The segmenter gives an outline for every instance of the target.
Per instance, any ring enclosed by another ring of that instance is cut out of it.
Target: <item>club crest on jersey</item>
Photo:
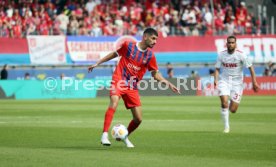
[[[142,62],[144,63],[142,64],[146,64],[147,63],[147,59],[145,57]]]

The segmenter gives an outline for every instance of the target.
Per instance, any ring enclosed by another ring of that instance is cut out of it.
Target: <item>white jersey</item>
[[[222,70],[220,75],[219,78],[219,79],[235,85],[241,85],[243,82],[243,68],[244,66],[248,68],[248,67],[252,66],[252,64],[248,59],[247,55],[242,52],[238,50],[236,50],[233,52],[235,53],[229,54],[227,50],[220,52],[218,56],[217,61],[215,65],[216,68],[220,68]]]

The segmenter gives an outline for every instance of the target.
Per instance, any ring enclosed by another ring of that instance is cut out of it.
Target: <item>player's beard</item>
[[[235,47],[231,48],[227,48],[228,52],[229,53],[233,53],[235,49]]]
[[[150,44],[152,43],[148,42],[147,46],[151,48],[153,48],[155,44]]]
[[[153,48],[155,46],[153,44],[149,44],[148,47]]]
[[[154,44],[151,44],[149,39],[148,41],[147,39],[146,43],[147,47],[152,48],[154,47]]]

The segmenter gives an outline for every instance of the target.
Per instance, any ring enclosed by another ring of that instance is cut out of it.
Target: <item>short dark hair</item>
[[[227,37],[227,43],[229,39],[235,39],[236,42],[236,37],[232,35]]]
[[[156,30],[150,27],[148,29],[147,27],[144,31],[143,35],[147,34],[150,35],[154,35],[158,36],[158,34]]]
[[[209,74],[214,74],[214,70],[213,69],[209,69]]]

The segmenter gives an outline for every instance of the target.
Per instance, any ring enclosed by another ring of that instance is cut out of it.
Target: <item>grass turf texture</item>
[[[143,111],[143,121],[140,127],[129,137],[136,147],[132,149],[127,149],[122,142],[112,141],[112,147],[104,147],[100,145],[100,139],[104,115],[109,99],[105,98],[79,100],[38,100],[28,101],[0,100],[0,167],[7,167],[20,166],[25,167],[43,167],[56,166],[63,167],[90,166],[94,167],[111,166],[127,167],[132,166],[154,167],[181,166],[198,166],[211,167],[215,166],[256,167],[276,167],[276,96],[264,97],[244,97],[236,114],[231,114],[230,118],[231,134],[222,134],[223,126],[220,117],[219,99],[215,97],[142,97]],[[122,123],[127,126],[131,116],[130,112],[125,109],[121,100],[112,124]]]

